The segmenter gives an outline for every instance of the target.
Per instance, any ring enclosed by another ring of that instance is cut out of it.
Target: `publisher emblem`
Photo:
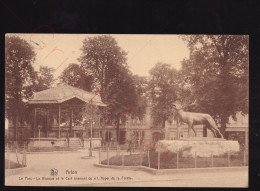
[[[50,171],[50,175],[53,176],[57,176],[58,174],[58,170],[54,168],[53,167]]]

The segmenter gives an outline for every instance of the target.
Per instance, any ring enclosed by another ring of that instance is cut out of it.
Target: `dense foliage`
[[[244,114],[248,114],[249,78],[249,56],[248,49],[249,47],[248,36],[240,35],[199,35],[195,36],[184,36],[183,39],[188,43],[188,47],[190,50],[190,57],[182,62],[182,79],[189,85],[187,87],[189,94],[185,99],[195,103],[194,111],[204,112],[213,115],[221,124],[221,131],[224,132],[229,116],[235,117],[235,114],[241,110]]]
[[[65,68],[61,75],[59,77],[60,81],[64,83],[68,84],[72,86],[80,88],[86,91],[91,91],[92,89],[92,77],[85,72],[78,64],[72,63],[73,64],[69,64],[67,68]]]
[[[140,102],[137,91],[134,77],[130,71],[127,64],[127,53],[121,49],[114,38],[109,35],[101,35],[94,37],[90,38],[86,38],[83,42],[82,53],[79,59],[78,59],[81,64],[81,68],[87,73],[93,77],[93,91],[99,93],[103,102],[107,104],[106,113],[107,124],[115,126],[117,134],[117,140],[119,140],[119,128],[120,124],[124,124],[126,118],[126,114],[131,114],[133,111],[140,116],[144,114],[138,107],[138,102]]]
[[[34,91],[35,92],[47,89],[53,84],[54,80],[53,73],[53,69],[45,66],[40,66],[39,72],[35,71],[33,64],[35,60],[36,54],[30,44],[26,41],[17,36],[7,35],[5,40],[5,89],[6,117],[14,122],[14,135],[15,141],[17,138],[17,123],[23,121],[28,120],[29,116],[27,100],[33,95]]]
[[[169,65],[168,64],[158,63],[155,67],[150,70],[150,78],[151,76],[149,83],[149,93],[151,101],[151,116],[153,119],[153,125],[156,127],[160,127],[164,128],[166,120],[170,118],[173,114],[173,103],[177,100],[178,90],[177,77],[178,79],[178,72]]]
[[[32,64],[34,61],[36,55],[29,43],[19,37],[15,36],[6,36],[5,47],[5,90],[6,110],[6,114],[8,118],[12,118],[14,122],[14,127],[15,125],[14,131],[15,139],[17,139],[17,122],[23,118],[25,113],[23,110],[26,108],[24,101],[31,95],[34,82],[36,78],[34,70]]]

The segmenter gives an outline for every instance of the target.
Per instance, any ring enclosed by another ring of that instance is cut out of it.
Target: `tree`
[[[137,97],[137,93],[135,88],[135,84],[132,76],[127,69],[123,70],[121,68],[121,73],[118,73],[117,77],[114,81],[110,83],[107,90],[108,102],[107,108],[106,111],[108,122],[115,122],[115,126],[117,135],[117,139],[118,143],[120,140],[120,136],[119,129],[120,125],[124,125],[126,120],[126,114],[132,114],[132,112],[134,112],[137,107],[138,102]]]
[[[210,114],[221,123],[221,131],[224,133],[229,116],[235,117],[235,115],[238,111],[242,111],[244,114],[248,113],[248,71],[249,67],[248,48],[248,36],[240,35],[197,35],[195,36],[184,36],[183,39],[188,43],[188,47],[190,50],[190,58],[183,61],[182,68],[183,77],[190,85],[190,101],[196,101],[196,107],[193,109],[202,112],[206,112]]]
[[[140,120],[143,119],[145,114],[146,114],[147,102],[148,101],[147,98],[148,80],[144,77],[136,75],[133,76],[133,77],[136,93],[137,104],[136,105],[132,114],[132,117],[138,117]]]
[[[82,53],[79,59],[78,59],[81,64],[82,69],[93,77],[93,85],[95,88],[95,92],[102,90],[106,90],[106,86],[110,84],[116,77],[119,72],[120,74],[120,69],[124,70],[125,67],[127,67],[126,58],[127,53],[120,48],[117,43],[115,39],[109,35],[100,35],[102,36],[90,37],[86,38],[83,42]]]
[[[35,89],[36,92],[44,90],[50,88],[53,84],[55,80],[54,81],[54,77],[53,75],[54,69],[52,68],[50,68],[46,66],[40,66],[39,72],[37,76],[37,83]]]
[[[29,43],[19,37],[15,36],[9,36],[7,35],[5,40],[5,89],[6,111],[7,117],[12,119],[14,122],[14,138],[17,142],[17,122],[20,117],[20,119],[28,112],[24,112],[25,108],[24,102],[28,98],[30,93],[29,89],[32,88],[32,84],[34,83],[36,77],[35,72],[32,65],[35,59],[35,53]]]
[[[132,108],[136,106],[137,95],[135,91],[134,81],[132,75],[129,70],[127,64],[126,52],[121,49],[118,45],[115,39],[109,35],[102,35],[90,38],[86,38],[83,42],[82,53],[79,59],[78,59],[81,63],[81,67],[86,73],[90,74],[93,78],[93,92],[101,92],[101,98],[104,103],[107,103],[106,115],[109,122],[115,121],[116,126],[117,138],[118,142],[120,140],[119,135],[119,131],[120,121],[125,121],[125,113],[132,111],[131,107]]]
[[[144,77],[140,77],[136,75],[132,75],[129,70],[125,69],[123,73],[123,69],[117,77],[117,81],[116,79],[109,87],[108,92],[108,98],[109,98],[108,102],[107,113],[110,119],[115,121],[116,125],[115,124],[117,135],[117,140],[120,141],[120,137],[119,128],[120,125],[124,125],[126,120],[126,116],[129,115],[133,118],[138,117],[136,118],[143,119],[144,115],[145,115],[146,109],[147,104],[145,95],[147,82]]]
[[[92,77],[85,72],[78,64],[72,63],[73,64],[69,64],[69,66],[65,69],[64,70],[59,78],[61,82],[69,84],[69,85],[77,87],[90,92],[92,89]]]
[[[170,65],[162,63],[158,63],[155,67],[150,70],[151,80],[150,78],[149,87],[149,93],[151,100],[152,107],[151,110],[151,115],[155,126],[160,126],[161,128],[165,128],[165,123],[167,119],[173,115],[173,104],[177,99],[178,88],[177,81],[178,75],[176,70],[170,67]]]

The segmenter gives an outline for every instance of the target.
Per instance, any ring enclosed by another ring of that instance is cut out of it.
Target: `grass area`
[[[9,160],[7,159],[5,159],[5,169],[12,169],[24,167],[23,165],[17,163],[10,160],[10,168],[8,168],[9,163],[8,165]]]
[[[141,164],[142,166],[149,166],[148,157],[147,153],[142,155],[142,160],[141,159],[140,154],[125,155],[124,158],[124,166],[137,166]],[[160,158],[160,169],[176,169],[177,167],[177,154],[175,153],[161,153]],[[195,166],[195,158],[189,157],[183,157],[179,156],[179,159],[178,168],[194,168]],[[214,156],[213,159],[213,167],[227,167],[228,165],[228,157],[226,153],[225,155],[219,156]],[[211,167],[211,157],[197,157],[196,160],[196,167],[198,168],[202,168]],[[242,166],[243,164],[243,154],[239,153],[230,156],[230,166]],[[158,155],[155,151],[151,151],[150,154],[150,167],[153,168],[158,168]],[[112,165],[122,165],[122,156],[114,156],[109,159],[109,164]],[[107,164],[107,160],[103,160],[100,164]]]
[[[75,149],[67,147],[60,147],[54,146],[53,148],[51,147],[29,147],[31,148],[27,151],[30,152],[45,152],[60,151],[74,151]]]
[[[134,154],[130,155],[125,155],[124,158],[124,166],[136,166],[140,165],[140,155],[138,154]],[[112,165],[122,165],[122,156],[114,156],[109,159],[109,164]],[[103,164],[107,164],[107,160],[104,160],[100,163]]]

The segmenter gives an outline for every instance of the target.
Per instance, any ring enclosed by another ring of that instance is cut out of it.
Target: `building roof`
[[[28,103],[31,104],[37,104],[56,103],[61,103],[70,100],[74,98],[78,98],[86,103],[93,103],[94,105],[103,106],[107,106],[101,101],[101,97],[92,93],[83,90],[69,85],[67,84],[57,85],[59,86],[52,88],[34,93],[34,95],[29,99]]]

